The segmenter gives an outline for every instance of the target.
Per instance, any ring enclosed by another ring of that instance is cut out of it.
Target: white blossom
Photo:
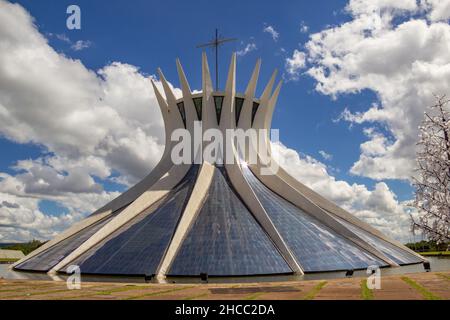
[[[444,96],[436,97],[437,101],[435,105],[431,106],[429,111],[425,112],[424,119],[419,129],[420,129],[417,155],[418,175],[415,179],[414,186],[416,190],[416,195],[414,205],[419,211],[419,217],[413,220],[413,231],[419,230],[430,239],[439,242],[447,242],[450,238],[450,123],[450,114],[448,107],[450,101]]]

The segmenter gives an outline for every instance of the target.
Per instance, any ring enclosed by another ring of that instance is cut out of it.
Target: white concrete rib
[[[115,217],[76,249],[72,252],[55,266],[54,266],[50,272],[54,272],[58,271],[80,256],[115,231],[130,221],[145,210],[150,207],[169,193],[186,175],[191,165],[176,165],[171,168],[171,170],[148,190],[139,197],[123,211]]]
[[[202,88],[203,92],[202,111],[202,121],[203,131],[212,128],[218,128],[217,118],[216,116],[214,100],[213,95],[213,87],[211,79],[207,57],[205,52],[203,52],[202,57]],[[209,143],[203,143],[204,146]]]
[[[197,163],[201,161],[200,155],[201,153],[201,142],[200,145],[194,144],[198,141],[195,140],[194,122],[199,121],[198,117],[192,97],[192,94],[190,86],[179,59],[176,60],[178,74],[180,83],[182,90],[183,100],[186,116],[186,128],[189,132],[192,140],[190,152],[190,157],[192,161]]]
[[[231,182],[231,183],[252,214],[268,235],[279,251],[289,266],[295,273],[300,274],[304,273],[300,265],[291,251],[288,247],[276,228],[246,179],[245,178],[242,171],[239,158],[236,153],[236,149],[233,148],[235,160],[234,164],[225,164],[226,171]]]
[[[254,175],[268,188],[283,198],[314,217],[323,224],[349,240],[359,247],[377,257],[392,266],[398,266],[398,264],[393,261],[380,251],[366,242],[357,235],[329,215],[329,214],[287,183],[277,175],[275,173],[271,175],[267,174],[263,175],[260,172],[261,167],[257,165],[252,165],[250,168]]]
[[[261,64],[261,60],[258,59],[251,76],[244,94],[244,101],[240,115],[237,127],[241,128],[245,130],[251,127],[251,118],[254,98],[255,96],[256,88],[259,76]]]
[[[184,128],[184,124],[178,111],[174,94],[162,72],[159,70],[160,77],[167,100],[164,99],[152,80],[152,84],[163,118],[165,124],[166,146],[162,158],[158,164],[146,178],[135,186],[105,206],[107,208],[112,207],[116,210],[118,205],[130,205],[126,209],[102,228],[99,232],[112,229],[105,228],[110,225],[113,221],[117,222],[119,217],[123,217],[136,206],[135,202],[140,199],[145,198],[145,194],[154,187],[161,186],[161,181],[166,180],[165,175],[174,176],[179,170],[173,168],[173,163],[171,157],[171,152],[173,144],[170,138],[171,132],[178,128]],[[57,270],[66,264],[67,261],[85,247],[89,246],[89,243],[94,241],[96,233],[81,246],[54,267],[52,270]],[[182,166],[181,171],[186,170],[191,166]],[[138,214],[139,212],[135,213],[136,209],[133,214]],[[149,203],[148,207],[153,203]]]
[[[258,164],[251,166],[252,171],[270,189],[283,193],[282,196],[308,212],[304,207],[308,207],[315,212],[315,216],[320,218],[333,229],[340,232],[355,243],[363,247],[367,250],[371,248],[373,254],[380,258],[392,266],[398,266],[398,264],[362,239],[336,220],[331,216],[335,215],[390,243],[423,259],[420,255],[394,240],[390,239],[374,228],[355,217],[346,211],[307,187],[291,176],[280,166],[272,156],[269,134],[267,135],[262,143],[265,147],[271,161],[275,162],[275,167],[277,167],[277,172],[271,177],[265,174],[261,175],[262,164],[260,160],[260,156],[258,153]],[[259,108],[253,124],[253,128],[270,130],[274,111],[281,86],[281,80],[267,103],[263,108]],[[262,101],[267,101],[266,90],[263,94]],[[292,192],[290,196],[285,195]]]
[[[349,229],[330,216],[330,214],[317,205],[280,177],[270,167],[266,160],[262,161],[259,148],[264,147],[264,151],[269,157],[270,161],[275,161],[271,155],[270,139],[268,134],[263,137],[264,141],[257,140],[259,144],[258,146],[252,145],[251,149],[258,154],[257,159],[257,163],[249,165],[250,169],[263,184],[274,192],[306,212],[312,215],[317,219],[330,228],[343,236],[361,248],[379,258],[392,266],[398,266],[398,264],[374,247],[370,245]],[[281,80],[271,96],[271,91],[275,79],[272,77],[261,98],[261,106],[258,110],[253,124],[253,128],[270,130],[272,117],[276,103],[281,87]],[[273,167],[278,171],[281,167],[277,164]]]
[[[160,179],[173,166],[170,157],[170,152],[172,147],[172,143],[170,139],[170,133],[181,123],[176,124],[176,122],[170,121],[168,105],[152,80],[152,84],[165,125],[165,147],[163,155],[157,165],[145,178],[122,194],[99,209],[83,220],[77,223],[61,233],[54,238],[35,250],[19,261],[12,265],[12,268],[21,264],[75,234],[92,225],[102,219],[131,203]]]
[[[367,224],[295,179],[276,163],[272,156],[269,133],[261,140],[250,140],[250,146],[244,150],[237,150],[234,141],[225,141],[223,159],[227,160],[225,168],[231,183],[252,214],[268,235],[293,271],[302,274],[301,261],[297,260],[276,228],[243,173],[240,160],[248,160],[249,151],[256,151],[263,144],[269,157],[279,169],[270,175],[261,174],[262,167],[266,167],[266,159],[262,160],[262,155],[257,153],[257,164],[249,164],[250,169],[261,182],[274,192],[345,237],[361,248],[393,266],[398,265],[373,246],[367,243],[339,221],[338,217],[395,246],[424,260],[421,256]],[[112,201],[96,211],[84,220],[76,224],[13,265],[16,266],[32,258],[120,209],[122,211],[75,250],[52,268],[51,273],[60,270],[129,221],[165,197],[184,178],[192,164],[173,165],[171,153],[175,144],[171,139],[173,130],[185,127],[177,105],[177,100],[172,89],[160,69],[158,69],[165,99],[152,80],[152,85],[162,114],[165,126],[165,149],[160,162],[143,180]],[[270,130],[274,110],[281,86],[281,80],[272,94],[277,74],[275,69],[259,100],[254,99],[262,60],[257,61],[244,94],[244,101],[237,126],[235,119],[236,75],[236,54],[232,54],[226,85],[224,92],[215,92],[212,83],[206,54],[202,53],[202,134],[209,129],[220,129],[225,139],[230,139],[226,133],[227,129],[241,128],[245,131],[251,128]],[[189,200],[163,259],[157,271],[157,278],[163,279],[175,257],[180,246],[207,195],[214,173],[214,163],[202,162],[200,172]],[[194,123],[198,118],[188,81],[178,58],[176,64],[183,96],[183,100],[186,117],[186,128],[194,138]],[[214,95],[223,95],[224,97],[219,123],[217,119]],[[252,110],[254,101],[259,101],[259,107],[252,125]],[[192,161],[197,155],[195,145],[191,151]],[[203,141],[201,151],[209,142]]]
[[[203,162],[193,189],[191,195],[185,208],[169,246],[163,259],[158,269],[156,279],[160,282],[164,282],[165,277],[179,249],[199,211],[200,211],[205,200],[208,194],[208,191],[214,176],[215,167],[207,162]]]

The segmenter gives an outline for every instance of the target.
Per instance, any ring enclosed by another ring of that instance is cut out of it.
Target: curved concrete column
[[[190,197],[183,213],[177,227],[168,249],[157,272],[157,281],[164,282],[165,276],[171,265],[194,219],[202,207],[202,205],[208,194],[208,191],[214,176],[215,167],[206,162],[203,162],[198,175],[197,179]]]
[[[181,128],[183,125],[181,121],[173,116],[170,112],[169,105],[164,99],[153,81],[151,81],[161,112],[165,126],[165,146],[163,154],[157,165],[145,178],[122,194],[92,214],[93,215],[104,213],[108,211],[113,212],[127,205],[132,202],[155,183],[171,168],[172,164],[170,158],[170,154],[173,144],[170,138],[171,133],[177,128]],[[166,91],[167,96],[167,91],[172,92],[163,75],[161,80]],[[173,92],[172,95],[168,94],[174,99]]]
[[[172,143],[169,136],[174,129],[174,122],[170,121],[168,105],[157,88],[153,81],[151,81],[161,112],[165,126],[165,148],[161,159],[156,166],[145,178],[122,194],[94,212],[86,218],[64,231],[57,236],[29,254],[25,257],[12,265],[12,268],[24,262],[46,250],[95,223],[114,212],[128,205],[138,198],[143,193],[159,180],[173,165],[170,158],[170,154]]]
[[[213,95],[213,87],[211,79],[207,57],[205,51],[202,54],[202,92],[203,96],[202,105],[202,115],[203,131],[212,128],[218,128],[217,118],[216,116],[214,100]]]
[[[190,136],[192,140],[190,152],[191,152],[191,161],[197,163],[201,163],[201,159],[202,145],[197,145],[195,140],[196,136],[195,129],[195,121],[200,121],[197,114],[193,100],[191,89],[179,59],[176,60],[177,66],[177,71],[179,76],[179,80],[181,85],[183,97],[182,99],[186,115],[186,128],[189,132]],[[198,132],[201,134],[203,132]]]
[[[368,224],[358,219],[351,214],[317,193],[300,182],[287,173],[276,161],[271,155],[270,137],[268,135],[264,137],[264,141],[259,141],[258,147],[265,145],[265,151],[270,157],[270,161],[273,161],[277,170],[273,179],[276,180],[281,179],[290,191],[293,189],[304,199],[305,199],[321,209],[325,215],[322,214],[324,218],[335,215],[348,222],[390,243],[419,257],[423,260],[421,256],[398,242],[385,236],[379,231]],[[269,132],[271,126],[273,114],[281,87],[281,80],[268,103],[267,108],[259,108],[254,120],[253,128],[258,129],[265,129]],[[252,167],[252,171],[259,177],[269,183],[269,179],[261,174],[262,165],[260,160],[257,165]],[[382,259],[394,266],[398,265],[390,259],[386,257]],[[284,191],[284,188],[276,188],[270,187],[270,189]],[[337,221],[333,219],[340,225],[350,231]],[[356,241],[360,242],[361,238]]]
[[[224,135],[227,129],[235,129],[235,115],[234,104],[236,89],[236,55],[237,54],[233,53],[230,64],[228,74],[225,90],[224,101],[223,99],[222,109],[219,126],[220,129]]]
[[[138,198],[123,211],[115,217],[64,259],[51,269],[50,272],[54,272],[58,271],[65,266],[104,239],[109,235],[121,227],[168,194],[186,175],[191,165],[178,165],[171,167],[173,168],[155,184]]]
[[[186,116],[186,128],[190,133],[193,137],[194,131],[194,121],[199,121],[198,117],[192,97],[192,94],[190,86],[179,59],[177,59],[176,62],[177,66],[177,70],[182,90],[183,100]]]
[[[302,274],[304,273],[302,269],[276,228],[249,184],[245,178],[240,167],[240,162],[237,156],[235,148],[233,148],[235,160],[234,164],[226,164],[225,167],[229,178],[234,188],[238,193],[255,218],[273,242],[290,267],[295,273]]]
[[[261,64],[261,59],[258,60],[255,66],[251,77],[244,94],[244,102],[242,108],[237,126],[238,127],[246,130],[251,127],[251,121],[253,104],[260,70]]]
[[[278,171],[277,175],[288,183],[297,190],[303,194],[307,197],[318,206],[327,211],[331,214],[336,216],[366,231],[375,236],[400,248],[413,254],[423,260],[425,260],[422,256],[411,250],[399,242],[394,240],[387,237],[378,230],[366,223],[356,217],[350,213],[319,194],[289,175],[284,169],[280,167]]]
[[[377,249],[369,244],[328,214],[328,213],[311,201],[299,191],[295,189],[274,173],[270,175],[267,174],[263,175],[260,172],[260,167],[256,165],[250,166],[250,168],[253,173],[264,185],[280,196],[314,217],[319,221],[352,242],[359,247],[384,261],[392,266],[398,266],[398,264],[393,261]]]
[[[227,130],[235,130],[235,109],[236,79],[236,56],[235,52],[232,56],[231,60],[225,89],[221,115],[220,119],[219,128],[221,132],[224,139],[223,154],[222,153],[223,162],[232,161],[233,157],[232,151],[228,150],[230,145],[227,143],[226,139],[228,139],[227,134]]]

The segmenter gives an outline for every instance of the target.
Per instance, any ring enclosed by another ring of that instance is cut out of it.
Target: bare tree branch
[[[415,197],[414,206],[419,210],[419,217],[415,219],[411,216],[412,224],[412,230],[416,231],[420,230],[426,237],[439,243],[450,241],[450,124],[450,113],[448,109],[448,105],[450,101],[446,96],[439,96],[435,95],[436,103],[429,108],[419,129],[420,130],[417,155],[417,167],[418,177],[414,177]]]

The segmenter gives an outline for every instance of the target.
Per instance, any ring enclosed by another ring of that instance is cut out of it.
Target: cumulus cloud
[[[87,48],[91,47],[92,43],[91,41],[87,40],[79,40],[77,41],[71,45],[71,48],[75,51],[80,51]]]
[[[269,25],[266,25],[263,30],[263,32],[268,33],[270,34],[272,38],[275,42],[277,41],[279,37],[279,33],[275,30],[273,26]]]
[[[118,192],[106,192],[99,180],[132,184],[147,174],[159,160],[163,150],[164,134],[160,112],[150,84],[151,76],[144,76],[137,67],[124,63],[114,62],[96,71],[87,69],[79,60],[74,60],[58,53],[49,46],[45,37],[39,33],[30,15],[19,5],[0,0],[0,134],[10,140],[19,143],[33,143],[43,147],[43,155],[35,159],[18,160],[10,173],[0,172],[0,242],[48,239],[117,196]],[[385,183],[380,182],[370,191],[366,186],[339,181],[329,174],[324,164],[308,156],[301,156],[295,151],[278,144],[273,149],[285,160],[282,164],[295,177],[388,234],[403,240],[409,223],[405,209]],[[394,146],[396,142],[384,138],[375,129],[366,131],[367,137],[378,142],[361,148],[368,157],[380,156],[384,150]],[[62,214],[52,215],[42,212],[38,205],[42,199],[58,202],[66,209]],[[292,64],[297,71],[305,66],[305,55],[298,51]],[[348,112],[347,117],[354,117],[362,122],[375,116],[357,115]],[[340,92],[329,89],[323,81],[323,92],[331,94]],[[372,113],[384,113],[384,104]]]
[[[301,71],[305,68],[306,64],[306,57],[305,53],[297,50],[294,50],[294,51],[291,57],[286,58],[285,63],[286,72],[288,76],[289,79],[294,80],[298,80]]]
[[[410,240],[410,219],[409,215],[411,208],[407,204],[398,201],[394,192],[390,190],[386,183],[382,182],[377,183],[374,188],[370,190],[364,185],[355,183],[351,184],[345,181],[338,180],[329,173],[326,165],[319,161],[307,155],[300,155],[297,151],[290,149],[278,142],[279,143],[272,143],[272,149],[274,156],[279,161],[281,166],[294,177],[314,190],[347,210],[366,222],[378,229],[385,234],[398,240],[406,242]]]
[[[305,46],[306,57],[311,66],[306,72],[317,81],[316,91],[336,98],[341,94],[355,94],[367,89],[376,93],[378,101],[363,112],[355,113],[345,110],[340,118],[355,124],[385,127],[387,131],[373,135],[367,135],[369,140],[361,145],[361,156],[354,164],[350,172],[378,180],[387,179],[410,179],[414,173],[416,144],[418,133],[418,126],[422,119],[425,108],[433,103],[433,93],[446,94],[450,84],[450,25],[441,21],[448,18],[450,0],[438,1],[394,0],[350,0],[346,8],[353,18],[349,21],[312,35]],[[300,68],[305,59],[300,55]],[[294,56],[300,54],[295,50]]]
[[[249,53],[257,49],[257,47],[255,43],[248,43],[244,48],[236,52],[237,55],[240,56],[244,56]]]
[[[330,154],[322,150],[320,150],[319,153],[322,157],[323,159],[328,161],[331,160],[332,160],[333,156]]]
[[[300,32],[303,33],[307,33],[309,30],[309,28],[303,20],[300,25]]]
[[[424,0],[420,2],[424,10],[428,11],[428,18],[432,21],[448,21],[450,18],[450,1],[448,0]]]
[[[78,40],[74,42],[65,34],[64,33],[60,34],[56,34],[49,32],[51,33],[47,33],[47,36],[51,37],[55,37],[57,39],[70,45],[70,48],[75,51],[80,51],[87,48],[91,47],[93,43],[89,40]]]
[[[135,183],[149,172],[159,160],[163,150],[164,134],[162,119],[150,82],[152,76],[144,76],[136,66],[115,62],[97,71],[89,70],[79,61],[57,53],[35,26],[33,18],[19,5],[0,0],[0,134],[10,140],[19,143],[32,143],[42,146],[45,155],[36,159],[20,160],[13,166],[14,174],[0,173],[0,228],[3,241],[27,240],[31,237],[46,239],[118,195],[118,192],[106,192],[96,179],[119,181],[128,185]],[[56,201],[68,209],[69,213],[51,217],[39,210],[39,202],[43,199]],[[22,231],[15,234],[15,228]]]

